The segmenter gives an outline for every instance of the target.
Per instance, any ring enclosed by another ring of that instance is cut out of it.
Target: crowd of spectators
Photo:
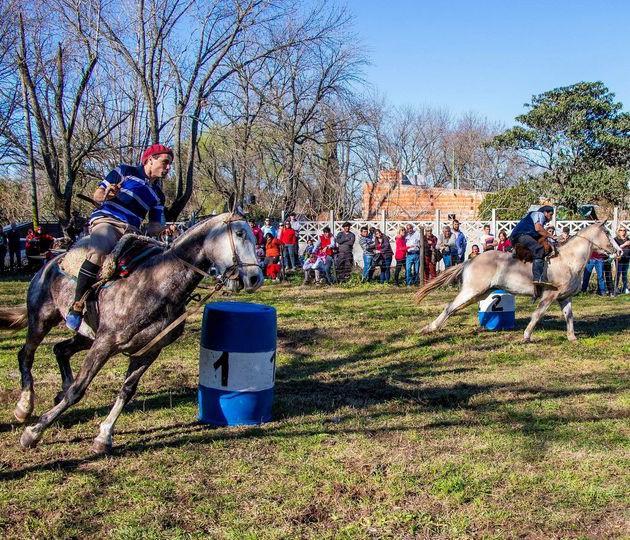
[[[346,281],[350,276],[354,265],[353,250],[356,240],[361,248],[363,267],[360,280],[366,282],[392,283],[396,286],[414,286],[420,283],[420,272],[423,271],[423,284],[435,278],[440,271],[474,258],[487,251],[512,252],[512,246],[506,231],[502,230],[496,235],[487,224],[468,252],[468,240],[456,219],[444,227],[440,236],[434,234],[431,227],[415,227],[412,223],[399,228],[393,239],[376,227],[361,226],[358,236],[353,233],[349,222],[344,223],[340,232],[335,236],[327,225],[316,240],[306,240],[304,251],[299,253],[301,223],[291,214],[277,226],[268,217],[260,227],[253,219],[249,222],[257,242],[257,252],[266,277],[278,282],[291,273],[302,272],[304,284],[327,284]],[[616,240],[624,254],[617,260],[615,280],[613,280],[612,261],[605,256],[594,252],[585,269],[583,281],[583,291],[587,290],[591,274],[595,272],[598,279],[598,294],[628,293],[628,268],[630,260],[630,244],[625,227],[619,227]],[[560,245],[570,238],[569,227],[564,227],[559,235],[551,225],[549,229]],[[420,259],[423,253],[422,265]]]
[[[414,286],[420,283],[420,273],[423,268],[423,283],[435,278],[441,270],[463,263],[466,259],[468,241],[457,220],[443,227],[441,235],[434,235],[431,227],[415,227],[412,223],[399,228],[393,240],[381,229],[365,226],[360,228],[358,237],[352,232],[350,222],[343,223],[341,230],[336,236],[327,225],[316,240],[307,240],[304,251],[300,253],[300,233],[302,225],[293,212],[277,226],[269,217],[260,226],[253,218],[249,224],[255,236],[257,255],[266,277],[279,282],[291,273],[303,273],[303,283],[329,284],[346,281],[350,276],[354,266],[353,249],[358,238],[363,260],[362,282],[392,283],[396,286]],[[587,293],[592,274],[596,275],[598,295],[630,294],[628,279],[630,260],[630,239],[625,226],[620,226],[614,239],[623,252],[613,265],[614,260],[594,250],[585,268],[582,283],[582,291]],[[22,266],[20,236],[14,222],[6,231],[0,229],[0,273],[5,273],[7,263],[12,272]],[[488,250],[511,252],[512,246],[506,231],[502,230],[495,236],[489,224],[485,226],[471,247],[468,259],[473,259]],[[52,249],[54,238],[39,227],[28,231],[25,244],[26,255],[34,258]],[[68,228],[75,240],[84,236],[86,222],[75,212]],[[163,231],[159,239],[169,246],[185,227],[174,224]],[[570,238],[570,228],[563,227],[559,235],[552,225],[547,228],[560,245]]]

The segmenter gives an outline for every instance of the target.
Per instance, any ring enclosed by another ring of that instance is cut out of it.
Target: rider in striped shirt
[[[137,233],[144,219],[148,216],[147,234],[151,236],[157,235],[164,227],[164,195],[161,189],[161,182],[168,174],[173,158],[173,153],[171,149],[160,144],[154,144],[144,151],[140,166],[133,166],[122,164],[117,167],[100,183],[93,196],[94,201],[101,204],[90,216],[90,241],[87,256],[79,272],[74,301],[66,318],[66,325],[76,332],[81,325],[84,307],[83,296],[97,280],[100,269],[106,257],[123,235],[130,232]]]

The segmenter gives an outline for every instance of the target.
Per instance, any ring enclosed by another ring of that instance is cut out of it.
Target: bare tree
[[[44,172],[55,203],[55,213],[62,223],[69,219],[75,184],[85,164],[116,124],[94,86],[93,80],[98,58],[99,36],[95,26],[83,22],[98,16],[99,4],[50,0],[28,13],[28,34],[21,19],[19,29],[19,43],[16,55],[19,73],[26,90],[35,126],[36,165]],[[19,148],[23,147],[17,133],[12,133],[13,143]],[[29,152],[22,149],[24,156]]]

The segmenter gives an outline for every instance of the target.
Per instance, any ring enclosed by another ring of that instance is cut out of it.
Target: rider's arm
[[[147,217],[148,221],[147,230],[147,236],[158,236],[166,227],[166,223],[164,207],[164,197],[160,190],[158,193],[159,200],[156,205],[150,208]]]
[[[547,231],[543,225],[539,223],[535,223],[535,230],[543,237],[548,238],[552,236],[547,232]]]
[[[165,229],[161,223],[160,222],[150,221],[147,226],[147,236],[156,236],[160,235],[163,230]]]
[[[100,182],[98,187],[94,192],[92,198],[96,203],[102,203],[106,200],[110,200],[116,197],[120,190],[124,179],[123,174],[118,167],[110,171],[110,172],[103,181]]]

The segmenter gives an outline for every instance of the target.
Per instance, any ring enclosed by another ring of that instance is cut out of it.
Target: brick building
[[[479,206],[487,192],[457,189],[431,188],[410,183],[398,170],[382,170],[379,175],[379,183],[365,183],[363,189],[363,219],[373,219],[380,215],[382,210],[386,211],[387,218],[395,220],[433,220],[436,210],[441,210],[441,215],[445,217],[449,214],[456,214],[457,218],[462,221],[476,219]]]

